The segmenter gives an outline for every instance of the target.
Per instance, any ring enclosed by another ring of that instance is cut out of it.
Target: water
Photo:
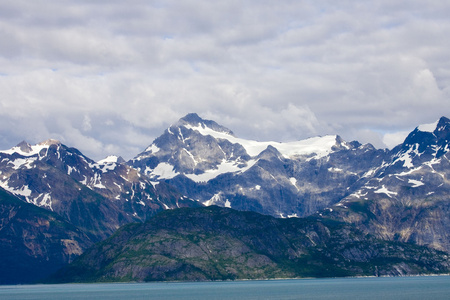
[[[55,299],[93,299],[97,300],[106,299],[110,300],[119,299],[217,299],[331,299],[374,299],[379,300],[393,299],[397,300],[406,299],[435,300],[450,299],[450,276],[432,276],[428,277],[363,278],[317,279],[275,280],[215,282],[165,283],[131,283],[36,285],[0,286],[0,299],[44,299],[48,300]]]

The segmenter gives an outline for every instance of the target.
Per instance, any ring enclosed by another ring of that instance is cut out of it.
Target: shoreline
[[[214,280],[192,281],[133,281],[89,282],[80,282],[58,283],[36,283],[16,284],[12,284],[0,285],[0,289],[4,288],[13,287],[40,286],[52,286],[75,285],[93,285],[97,284],[101,285],[128,284],[168,284],[173,283],[186,284],[193,283],[191,284],[210,283],[225,283],[252,282],[283,281],[306,280],[319,280],[348,279],[391,278],[401,278],[424,277],[450,277],[450,273],[443,274],[427,274],[405,275],[394,276],[390,275],[376,276],[357,276],[335,277],[309,277],[287,278],[274,278],[248,279],[226,280]]]

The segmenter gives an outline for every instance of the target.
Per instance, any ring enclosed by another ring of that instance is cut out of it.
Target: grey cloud
[[[223,124],[242,137],[263,140],[296,140],[314,135],[339,134],[346,139],[371,142],[380,147],[400,138],[396,133],[410,130],[420,123],[429,123],[444,115],[449,116],[450,76],[449,41],[446,37],[450,27],[450,5],[442,1],[288,1],[228,1],[216,2],[196,0],[176,1],[66,1],[16,1],[0,4],[0,66],[1,148],[8,148],[24,139],[57,138],[97,159],[110,154],[117,154],[129,158],[146,147],[167,126],[190,111]]]

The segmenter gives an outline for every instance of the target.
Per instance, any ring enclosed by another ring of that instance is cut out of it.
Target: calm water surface
[[[76,284],[0,286],[0,299],[93,299],[97,300],[104,299],[112,300],[117,299],[242,299],[374,299],[378,300],[393,299],[397,300],[404,299],[438,300],[443,299],[450,299],[450,276],[432,276],[428,277],[363,278],[320,279],[277,280],[257,281],[166,283],[124,283],[102,284]]]

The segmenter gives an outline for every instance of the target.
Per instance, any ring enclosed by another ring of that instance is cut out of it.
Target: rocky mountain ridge
[[[242,210],[249,210],[277,217],[303,217],[315,214],[362,225],[368,219],[367,231],[379,237],[393,240],[408,241],[446,251],[450,251],[449,182],[450,119],[443,117],[434,123],[419,126],[407,136],[404,142],[393,149],[377,149],[369,144],[363,145],[357,142],[345,142],[338,136],[319,137],[291,143],[259,142],[240,139],[234,136],[230,130],[210,121],[206,121],[191,113],[169,128],[144,151],[128,163],[154,180],[166,182],[174,186],[184,195],[206,205],[217,205]],[[361,204],[367,207],[372,202],[377,218],[360,217],[360,210],[354,213],[351,209]],[[360,203],[351,206],[347,203]]]
[[[374,148],[371,144],[363,145],[355,141],[347,142],[335,134],[289,143],[251,141],[236,137],[232,131],[210,120],[204,120],[195,114],[189,114],[170,127],[141,153],[127,163],[117,157],[109,157],[96,163],[76,149],[68,147],[53,139],[34,145],[23,142],[8,150],[0,151],[0,187],[21,201],[29,203],[56,214],[87,238],[78,244],[82,253],[90,244],[106,239],[121,226],[134,222],[145,222],[161,211],[183,207],[198,207],[216,205],[243,211],[252,211],[280,218],[313,216],[324,221],[343,221],[381,240],[427,246],[439,250],[450,252],[450,206],[449,161],[450,120],[444,117],[432,124],[418,126],[400,145],[391,150]],[[5,214],[1,222],[9,219]],[[17,201],[13,206],[21,207]]]
[[[450,149],[450,120],[444,117],[435,123],[418,127],[410,133],[403,143],[390,151],[390,160],[385,161],[382,165],[368,171],[373,175],[371,179],[366,181],[361,187],[321,215],[351,223],[382,238],[410,242],[448,251],[450,250]]]
[[[122,228],[110,238],[90,249],[78,259],[52,276],[49,282],[167,281],[190,280],[226,280],[245,279],[374,275],[406,275],[448,272],[450,265],[448,254],[427,248],[399,242],[386,242],[364,234],[352,227],[341,223],[310,219],[282,219],[265,216],[252,212],[241,212],[230,209],[212,206],[198,209],[180,209],[163,212],[143,224],[131,224]]]
[[[251,210],[279,217],[295,216],[300,217],[310,215],[339,201],[349,193],[348,187],[363,177],[367,170],[374,165],[381,164],[386,154],[386,150],[378,150],[370,145],[362,145],[356,142],[347,143],[338,136],[317,137],[291,143],[263,142],[252,141],[236,138],[229,129],[224,128],[212,121],[206,121],[194,114],[190,114],[170,127],[143,152],[128,163],[156,181],[165,181],[175,186],[185,195],[206,205],[228,206],[240,210]]]
[[[36,145],[30,145],[26,142],[22,142],[12,149],[0,152],[0,186],[6,190],[30,203],[57,213],[84,231],[95,241],[102,240],[111,234],[121,226],[130,222],[143,221],[163,209],[186,206],[198,206],[198,204],[185,198],[174,189],[164,183],[154,185],[148,178],[129,166],[112,158],[98,162],[93,161],[74,148],[70,148],[55,140],[49,140]]]

